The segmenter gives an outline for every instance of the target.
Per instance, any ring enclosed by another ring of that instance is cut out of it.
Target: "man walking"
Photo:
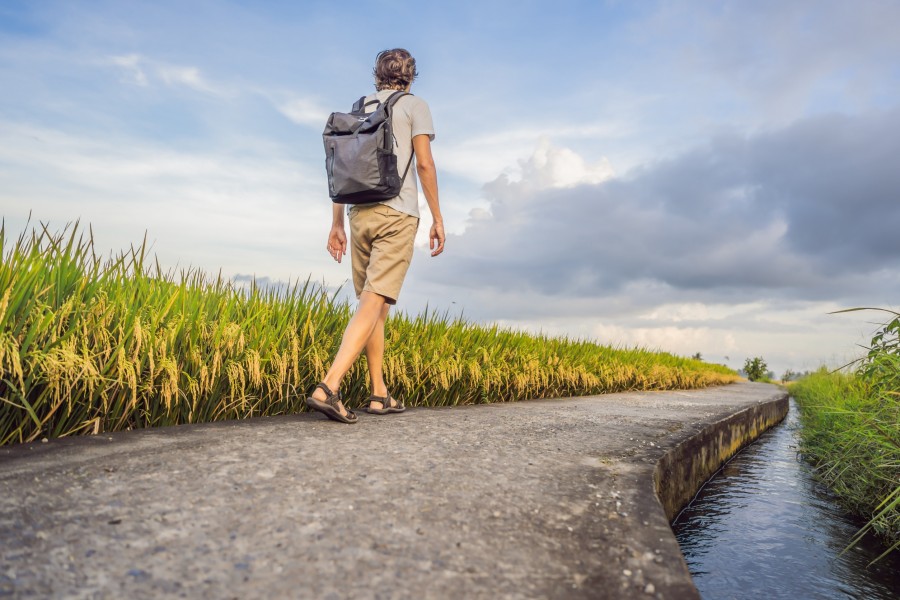
[[[361,352],[365,349],[370,376],[371,395],[368,399],[368,412],[375,414],[397,413],[406,410],[403,401],[392,397],[383,378],[383,359],[385,347],[384,325],[390,306],[396,302],[413,254],[413,246],[419,218],[417,174],[433,220],[429,236],[432,257],[441,254],[444,248],[445,236],[439,204],[436,172],[430,146],[434,133],[430,109],[425,101],[412,95],[404,95],[397,100],[393,107],[391,124],[395,138],[394,150],[398,165],[407,165],[414,156],[415,169],[409,169],[398,196],[379,203],[352,206],[348,212],[351,232],[351,258],[354,286],[359,304],[344,333],[339,350],[324,379],[307,399],[307,405],[334,420],[346,423],[356,423],[357,415],[343,405],[340,387],[343,378]],[[374,70],[376,93],[366,97],[366,103],[375,100],[383,103],[396,91],[408,91],[417,75],[415,59],[405,49],[391,49],[378,53]],[[339,264],[347,251],[343,205],[334,203],[332,227],[328,237],[327,250]]]

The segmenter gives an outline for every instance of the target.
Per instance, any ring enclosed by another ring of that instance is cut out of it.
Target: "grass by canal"
[[[900,549],[900,313],[884,311],[893,317],[874,336],[867,355],[860,360],[852,373],[819,371],[792,384],[790,388],[801,410],[801,441],[803,454],[814,466],[819,477],[834,491],[846,508],[869,521],[860,534],[872,529],[888,543],[888,552]]]
[[[306,281],[285,290],[235,287],[228,281],[196,271],[165,272],[146,255],[143,243],[106,261],[95,254],[91,237],[74,226],[55,233],[45,227],[25,233],[10,244],[4,228],[0,235],[0,445],[40,438],[291,413],[301,410],[304,397],[323,376],[351,313],[351,306]],[[615,348],[581,340],[554,338],[475,324],[444,314],[429,313],[415,316],[393,315],[388,323],[385,374],[392,393],[411,405],[440,406],[642,390],[697,388],[736,381],[739,377],[728,368],[641,348]],[[368,396],[364,358],[350,371],[342,389],[351,407]]]

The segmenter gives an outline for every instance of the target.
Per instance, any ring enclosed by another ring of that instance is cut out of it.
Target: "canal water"
[[[807,599],[900,599],[900,552],[896,551],[872,566],[866,566],[886,549],[871,536],[842,555],[844,548],[863,523],[848,516],[825,487],[813,479],[810,468],[799,456],[796,434],[799,424],[796,405],[792,401],[785,421],[766,433],[731,460],[701,491],[692,503],[676,518],[673,527],[696,585],[705,600],[774,598]]]

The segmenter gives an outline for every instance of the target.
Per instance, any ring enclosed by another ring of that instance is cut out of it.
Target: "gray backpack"
[[[408,92],[396,91],[383,104],[375,99],[366,104],[364,96],[353,105],[350,113],[333,112],[329,117],[323,133],[330,196],[333,202],[344,204],[364,204],[378,202],[396,197],[399,193],[412,161],[412,154],[402,175],[398,172],[396,156],[393,151],[394,139],[391,123],[391,115],[394,104]],[[373,113],[365,113],[366,107],[375,103],[379,105]]]

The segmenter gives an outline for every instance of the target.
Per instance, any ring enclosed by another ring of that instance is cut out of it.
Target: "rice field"
[[[304,397],[324,375],[353,307],[306,280],[286,289],[243,288],[196,270],[164,271],[146,252],[146,242],[106,259],[96,256],[91,235],[74,224],[54,233],[43,224],[10,241],[3,226],[0,233],[0,444],[26,442],[34,439],[293,413],[302,410]],[[413,406],[442,406],[596,394],[620,391],[695,388],[737,381],[738,375],[725,367],[640,348],[614,348],[587,341],[549,337],[472,323],[445,314],[426,313],[414,316],[393,315],[388,322],[384,370],[391,392]],[[364,356],[347,375],[342,392],[351,408],[368,396]]]

